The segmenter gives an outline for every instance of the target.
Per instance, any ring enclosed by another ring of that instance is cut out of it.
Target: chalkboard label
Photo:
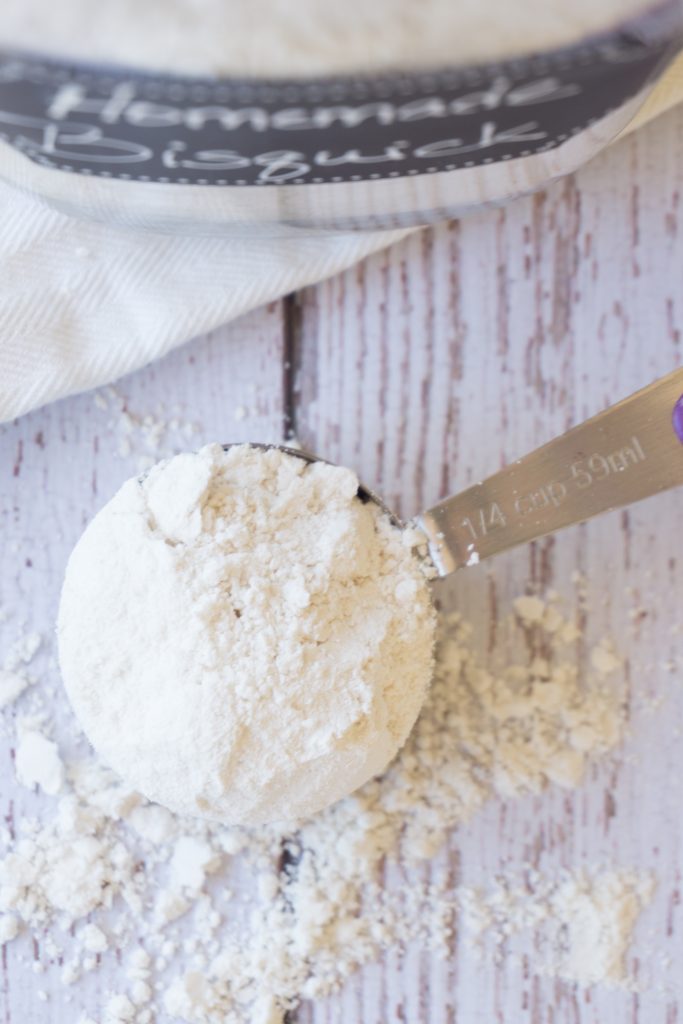
[[[621,30],[579,46],[539,56],[428,74],[398,74],[312,81],[263,81],[184,78],[73,64],[4,52],[0,53],[0,138],[36,163],[63,172],[122,180],[227,187],[297,185],[361,181],[445,172],[524,157],[555,148],[591,126],[635,96],[673,54],[680,42],[679,23],[672,18],[673,6],[668,3]]]

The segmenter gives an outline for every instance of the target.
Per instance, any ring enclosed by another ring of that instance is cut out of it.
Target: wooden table
[[[683,108],[623,141],[578,174],[535,196],[415,235],[345,274],[246,317],[116,384],[117,397],[85,395],[54,404],[0,429],[2,456],[2,563],[0,604],[12,613],[0,627],[9,643],[22,622],[46,637],[38,664],[57,720],[65,714],[50,634],[65,560],[84,523],[136,467],[147,435],[175,418],[161,442],[168,451],[209,439],[281,441],[291,428],[305,447],[350,467],[406,515],[473,481],[681,363],[683,319]],[[571,793],[550,788],[542,796],[489,806],[451,840],[459,880],[472,885],[533,862],[545,871],[600,864],[653,870],[659,882],[656,897],[639,924],[631,964],[644,986],[640,993],[596,987],[589,990],[535,975],[533,954],[524,967],[471,960],[464,947],[445,965],[416,952],[392,954],[351,981],[338,997],[298,1010],[291,1018],[303,1024],[674,1024],[683,1018],[683,926],[680,891],[683,864],[683,716],[681,598],[683,591],[683,493],[673,493],[572,530],[460,575],[450,584],[449,601],[467,611],[483,653],[515,597],[527,588],[557,588],[571,610],[578,600],[575,570],[587,576],[590,606],[584,644],[609,634],[626,657],[631,731],[618,758],[596,765],[585,785]],[[20,940],[4,951],[0,1019],[7,1024],[74,1024],[86,1002],[93,1013],[111,980],[102,972],[81,991],[62,989],[56,969],[35,980]],[[13,782],[11,711],[2,748],[2,809],[7,819],[40,810],[41,800]],[[122,430],[119,404],[134,416],[130,436]],[[37,999],[37,987],[47,990],[48,1002]]]

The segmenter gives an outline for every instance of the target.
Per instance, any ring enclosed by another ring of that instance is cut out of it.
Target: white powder
[[[170,885],[177,889],[187,889],[195,893],[199,892],[203,886],[207,875],[216,870],[220,863],[214,851],[209,843],[191,836],[183,836],[176,841],[170,864]]]
[[[171,889],[162,891],[158,896],[154,910],[154,917],[159,926],[164,926],[176,920],[186,914],[191,906],[191,901],[177,891]]]
[[[591,662],[594,669],[604,675],[608,675],[620,668],[621,664],[621,660],[614,651],[607,640],[603,640],[601,644],[595,647],[591,653]]]
[[[143,481],[129,480],[89,526],[69,560],[61,601],[58,626],[60,661],[69,696],[91,742],[118,773],[144,794],[174,810],[241,824],[305,817],[357,788],[384,768],[404,742],[418,714],[431,675],[434,621],[424,570],[411,549],[412,534],[403,534],[376,505],[358,500],[358,478],[348,470],[319,463],[312,465],[280,451],[215,445],[160,463]]]
[[[126,1024],[135,1020],[135,1007],[128,997],[124,994],[116,994],[110,998],[105,1008],[104,1019],[104,1024]]]
[[[3,709],[16,701],[29,684],[29,679],[25,674],[21,673],[0,670],[0,709]]]
[[[514,601],[514,608],[519,617],[528,624],[541,623],[546,612],[546,605],[539,597],[531,595],[525,595],[518,598]]]
[[[22,632],[21,634],[10,647],[3,661],[3,668],[8,671],[14,671],[18,669],[23,665],[29,664],[33,659],[41,645],[42,639],[39,633],[35,632]]]
[[[19,929],[18,919],[12,915],[0,915],[0,947],[11,941],[18,935]]]
[[[134,828],[143,839],[159,844],[173,837],[177,829],[176,818],[165,808],[153,805],[135,807],[128,819],[130,826]]]
[[[530,872],[523,878],[501,879],[483,891],[458,886],[434,868],[427,883],[412,869],[437,854],[457,826],[467,821],[491,798],[515,799],[556,779],[558,762],[570,761],[571,769],[560,774],[563,786],[580,785],[585,765],[617,744],[623,728],[622,674],[589,667],[587,676],[579,677],[571,650],[577,632],[554,601],[537,601],[530,620],[522,618],[523,601],[509,625],[513,640],[523,637],[530,653],[520,660],[500,656],[482,665],[470,647],[470,628],[456,615],[441,619],[434,682],[412,735],[387,773],[289,833],[271,826],[247,831],[180,818],[142,801],[92,758],[71,764],[52,819],[39,824],[23,821],[0,870],[0,922],[7,921],[7,939],[23,925],[38,935],[94,917],[76,933],[77,961],[67,966],[66,982],[100,966],[89,951],[97,947],[105,965],[122,950],[126,976],[105,1009],[108,1023],[151,1020],[158,1003],[187,1024],[280,1024],[285,1008],[334,992],[359,966],[377,959],[389,947],[414,942],[437,954],[449,952],[455,931],[473,949],[492,936],[503,958],[509,935],[527,936],[536,951],[532,970],[589,984],[631,984],[627,950],[637,921],[653,890],[649,876],[616,866],[577,870],[558,877]],[[233,882],[236,856],[251,876],[247,901]],[[395,882],[385,868],[393,863],[401,867]],[[283,851],[290,866],[277,871]]]
[[[93,400],[95,407],[101,412],[110,412],[115,414],[107,420],[107,429],[115,433],[117,440],[117,453],[120,458],[127,458],[134,453],[136,457],[135,465],[138,473],[144,473],[162,458],[168,458],[186,448],[199,432],[198,422],[188,420],[181,416],[178,407],[168,411],[161,402],[151,411],[139,413],[131,409],[125,397],[113,386],[108,386],[95,394]]]
[[[589,986],[596,984],[637,986],[630,976],[626,960],[632,933],[643,909],[649,904],[654,892],[654,882],[650,876],[636,871],[599,869],[595,871],[566,872],[558,879],[545,878],[535,871],[529,872],[522,885],[500,879],[486,892],[463,888],[459,892],[462,925],[476,940],[490,933],[500,945],[521,932],[536,932],[539,954],[535,965],[538,971]]]
[[[152,996],[152,989],[144,980],[135,980],[131,986],[130,997],[136,1007],[142,1007],[149,1003]]]
[[[42,639],[39,633],[23,631],[10,646],[3,659],[0,669],[0,710],[7,708],[14,703],[35,680],[34,676],[26,670],[26,666],[32,661],[41,646]]]
[[[243,74],[265,77],[445,66],[547,49],[579,40],[586,35],[609,27],[648,6],[645,0],[518,0],[375,0],[346,0],[344,5],[332,0],[183,0],[98,0],[95,15],[92,0],[12,0],[0,13],[0,44],[10,46],[186,72]]]
[[[594,879],[585,873],[565,880],[551,895],[549,915],[561,944],[550,970],[558,976],[576,981],[585,986],[599,983],[613,985],[623,984],[625,978],[629,980],[625,961],[632,932],[642,910],[650,901],[654,892],[654,881],[650,876],[625,871],[600,874]]]
[[[100,928],[93,924],[88,924],[81,932],[80,937],[85,950],[95,953],[102,953],[108,948],[108,943],[106,935]]]
[[[64,779],[64,767],[56,744],[48,739],[39,732],[31,729],[21,731],[16,752],[16,771],[18,780],[26,787],[31,788],[38,786],[47,794],[56,795],[62,787]]]

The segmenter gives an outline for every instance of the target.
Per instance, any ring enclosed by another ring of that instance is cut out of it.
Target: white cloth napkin
[[[410,233],[399,231],[265,240],[167,236],[71,218],[0,182],[0,421],[11,419],[52,400],[107,383],[159,357],[180,344],[273,299],[338,272]],[[630,129],[659,114],[683,97],[683,56],[662,79]]]
[[[160,235],[71,218],[5,184],[0,186],[0,421],[11,419],[57,398],[102,385],[157,358],[182,343],[282,295],[343,270],[364,257],[404,236],[406,231],[381,232],[287,239],[230,239]]]

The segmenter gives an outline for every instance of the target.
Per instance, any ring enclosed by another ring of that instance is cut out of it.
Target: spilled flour
[[[446,956],[456,938],[473,948],[492,940],[503,956],[509,937],[529,931],[541,952],[533,969],[583,983],[631,984],[627,950],[640,912],[651,896],[652,882],[647,875],[604,865],[554,877],[529,869],[524,878],[502,879],[481,891],[454,883],[442,852],[449,837],[492,799],[516,799],[553,783],[570,788],[580,784],[591,761],[615,748],[625,727],[619,657],[606,643],[596,648],[584,676],[578,676],[573,645],[578,633],[555,602],[526,596],[518,601],[512,630],[518,641],[526,641],[528,656],[483,665],[474,651],[470,627],[457,615],[441,618],[434,685],[406,747],[385,774],[296,828],[232,829],[181,817],[148,803],[90,757],[56,768],[52,817],[18,822],[0,864],[0,942],[32,936],[40,952],[34,969],[57,970],[68,987],[118,959],[122,965],[119,987],[80,1024],[146,1024],[175,1018],[188,1024],[277,1024],[288,1007],[335,992],[353,972],[391,947],[413,944]],[[51,742],[48,722],[33,713],[28,724]],[[65,954],[63,929],[72,929],[76,940]]]
[[[597,984],[610,985],[636,984],[625,973],[625,965],[633,929],[641,912],[654,895],[654,880],[646,874],[625,870],[605,870],[593,872],[581,870],[575,873],[565,872],[555,879],[545,878],[536,871],[528,871],[522,883],[500,878],[487,892],[464,887],[459,890],[460,923],[474,943],[490,936],[500,950],[513,937],[523,933],[535,934],[537,953],[535,968],[536,973],[547,974],[586,986]]]

